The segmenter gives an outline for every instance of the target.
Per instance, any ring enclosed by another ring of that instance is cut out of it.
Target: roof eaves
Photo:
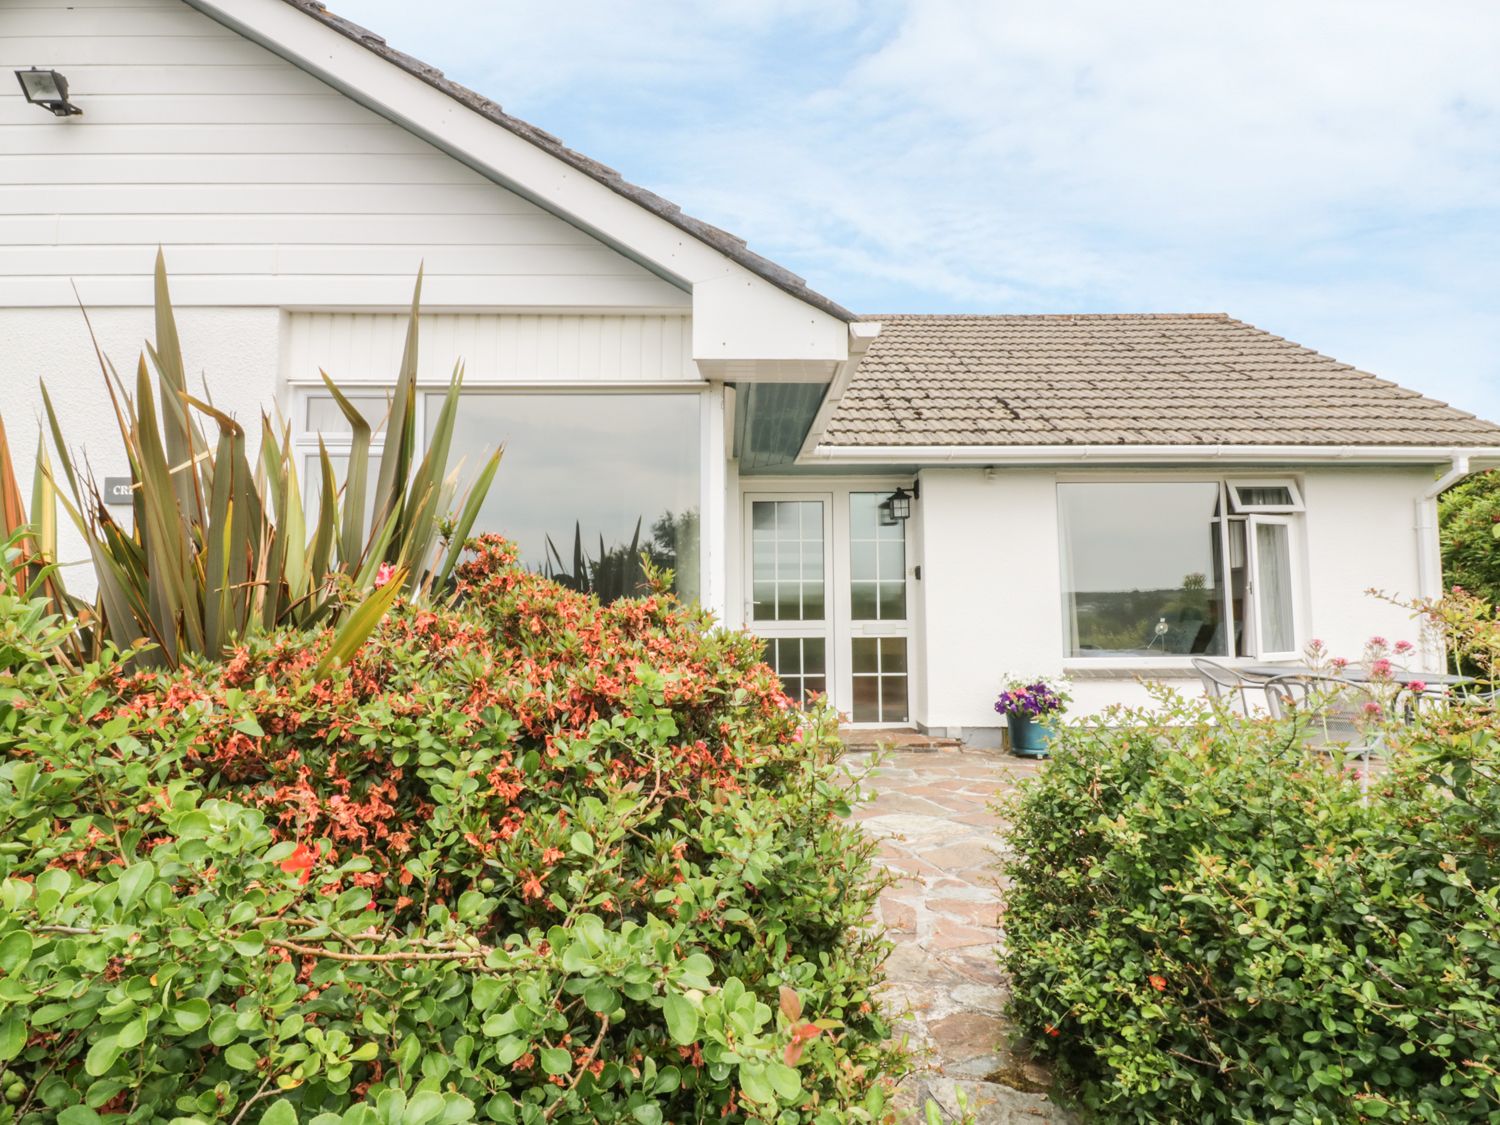
[[[505,112],[498,103],[446,77],[441,70],[390,46],[382,36],[326,9],[320,0],[283,0],[286,3],[503,128],[567,164],[705,244],[795,298],[846,323],[857,319],[855,314],[807,286],[806,280],[749,249],[745,240],[683,212],[678,205],[624,179],[618,171],[566,146],[558,137]]]

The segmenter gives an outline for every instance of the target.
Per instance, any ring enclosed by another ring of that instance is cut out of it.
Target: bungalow
[[[311,457],[320,439],[336,452],[349,438],[317,375],[327,369],[377,421],[397,363],[413,276],[425,262],[422,380],[439,387],[460,355],[468,375],[456,446],[471,453],[503,441],[506,457],[482,523],[514,537],[533,566],[563,565],[576,541],[595,558],[641,545],[676,571],[679,592],[761,636],[790,693],[827,692],[853,722],[994,739],[992,702],[1004,672],[1073,673],[1084,708],[1139,696],[1141,678],[1187,678],[1195,654],[1230,662],[1293,657],[1312,636],[1352,652],[1373,632],[1411,636],[1407,615],[1364,591],[1434,594],[1440,587],[1434,497],[1471,468],[1500,460],[1500,428],[1223,315],[856,316],[748,247],[309,0],[28,0],[0,7],[0,63],[21,81],[0,103],[0,371],[4,411],[24,463],[43,378],[99,478],[124,472],[78,303],[86,305],[106,353],[128,360],[150,332],[150,262],[165,247],[189,365],[204,372],[217,405],[248,419],[274,404]]]

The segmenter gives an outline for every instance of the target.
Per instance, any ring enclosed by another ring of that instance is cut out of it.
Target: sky
[[[725,228],[855,312],[1223,312],[1486,417],[1500,421],[1500,7],[1492,0],[1272,0],[1209,4],[1175,0],[751,0],[692,4],[681,0],[329,0],[336,10],[697,216]]]

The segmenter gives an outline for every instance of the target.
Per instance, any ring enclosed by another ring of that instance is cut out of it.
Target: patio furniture
[[[1337,748],[1360,756],[1360,787],[1363,795],[1368,791],[1371,758],[1387,750],[1386,726],[1392,719],[1405,722],[1411,715],[1400,699],[1404,689],[1398,684],[1392,684],[1396,691],[1383,694],[1367,683],[1326,675],[1291,672],[1267,680],[1264,685],[1269,708],[1273,718],[1289,720],[1307,747],[1327,751]]]
[[[1206,693],[1213,702],[1223,704],[1237,698],[1240,712],[1247,716],[1251,713],[1246,689],[1261,680],[1248,680],[1233,667],[1201,657],[1194,657],[1190,662],[1202,681]]]
[[[1473,677],[1444,673],[1425,672],[1405,669],[1395,669],[1391,675],[1375,677],[1367,666],[1350,664],[1334,675],[1330,675],[1325,667],[1316,667],[1303,663],[1272,664],[1271,663],[1236,666],[1235,670],[1243,676],[1260,677],[1266,680],[1290,676],[1334,679],[1350,683],[1373,683],[1386,682],[1401,685],[1413,681],[1421,681],[1429,688],[1458,687],[1474,683]]]

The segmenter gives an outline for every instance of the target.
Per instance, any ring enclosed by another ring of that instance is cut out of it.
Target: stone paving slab
[[[946,745],[933,749],[909,743],[885,757],[871,784],[877,797],[854,814],[881,843],[877,859],[900,878],[880,896],[877,915],[895,946],[888,964],[888,996],[895,1010],[911,1013],[904,1025],[915,1051],[927,1053],[926,1067],[906,1081],[902,1100],[912,1107],[936,1101],[944,1120],[958,1120],[956,1090],[963,1089],[979,1125],[1062,1123],[1075,1120],[1046,1097],[1050,1076],[1011,1045],[1005,1015],[1006,983],[997,961],[1002,903],[994,869],[1000,819],[987,807],[993,796],[1041,768],[1036,761]],[[850,770],[858,771],[868,760],[863,754],[851,754]]]

